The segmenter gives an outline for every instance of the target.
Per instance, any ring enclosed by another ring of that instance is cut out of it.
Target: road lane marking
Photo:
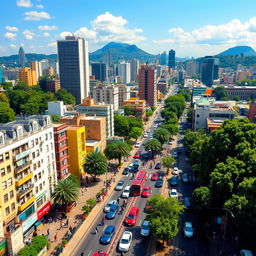
[[[92,250],[90,250],[88,256],[90,256],[92,252]]]
[[[138,226],[140,226],[142,221],[143,220],[140,220]]]

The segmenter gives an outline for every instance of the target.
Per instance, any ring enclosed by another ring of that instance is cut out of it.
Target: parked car
[[[178,199],[178,193],[176,189],[171,189],[169,192],[169,196],[173,198]]]
[[[185,183],[189,183],[189,178],[188,174],[184,173],[182,176],[182,182]]]
[[[139,160],[135,160],[133,163],[133,171],[136,172],[139,170],[139,164],[140,166]]]
[[[173,153],[173,156],[175,159],[178,158],[178,154],[175,150]]]
[[[133,158],[138,159],[140,158],[141,154],[141,152],[139,151],[137,151],[134,156]]]
[[[173,187],[177,187],[178,181],[178,177],[176,176],[172,176],[174,177],[171,177],[170,181],[170,185]]]
[[[130,163],[128,167],[130,172],[133,171],[133,163]]]
[[[146,138],[148,138],[148,134],[146,132],[143,137]]]
[[[128,252],[131,244],[132,238],[132,232],[128,231],[124,231],[124,232],[119,242],[118,249],[121,252]]]
[[[107,226],[104,230],[102,235],[100,239],[100,243],[105,244],[109,244],[111,241],[115,233],[115,226],[111,225]]]
[[[170,145],[174,145],[172,144],[174,143],[171,139],[168,144]]]
[[[240,251],[240,256],[253,256],[253,254],[251,250],[243,249],[241,250]]]
[[[143,187],[141,194],[142,197],[149,197],[151,192],[151,187],[150,186],[147,186]]]
[[[128,215],[126,216],[125,223],[129,226],[136,226],[136,223],[139,216],[140,209],[137,207],[132,207],[129,211]]]
[[[150,233],[150,222],[146,220],[144,220],[141,227],[141,231],[140,232],[141,236],[148,236]]]
[[[121,198],[129,198],[130,194],[130,190],[131,186],[126,186],[124,190],[123,191],[121,196],[123,197]]]
[[[156,182],[155,185],[155,187],[159,188],[163,186],[163,181],[162,177],[159,177]]]
[[[146,213],[150,213],[152,209],[148,201],[147,200],[144,210]]]
[[[192,238],[194,235],[194,230],[191,222],[185,222],[184,224],[183,231],[184,237],[188,238]]]
[[[116,191],[121,191],[123,189],[125,182],[122,180],[120,180],[117,184],[115,188]]]
[[[174,175],[179,175],[179,171],[178,167],[174,167],[172,173]]]
[[[152,174],[151,179],[152,181],[156,181],[158,178],[158,172],[157,174],[156,172]]]
[[[104,210],[105,213],[108,213],[110,210],[111,205],[117,204],[117,201],[115,200],[109,200],[111,201],[107,201],[109,202],[105,205]]]
[[[124,175],[128,175],[130,171],[130,169],[128,167],[124,169],[122,174]]]
[[[141,146],[141,142],[139,140],[137,143],[136,141],[135,147],[138,148]]]
[[[105,252],[96,252],[91,255],[93,256],[107,256],[109,255]]]
[[[184,197],[183,202],[185,209],[187,209],[187,210],[191,208],[191,198],[189,197]]]
[[[158,162],[155,167],[155,169],[161,169],[161,164],[162,163]]]
[[[114,219],[117,213],[118,213],[119,206],[118,204],[114,204],[110,206],[110,210],[109,211],[106,215],[106,219]]]

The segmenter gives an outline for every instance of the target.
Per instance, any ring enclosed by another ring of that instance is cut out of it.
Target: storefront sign
[[[34,214],[31,216],[26,220],[22,223],[23,233],[25,233],[37,220],[37,216],[38,215]]]
[[[49,212],[51,207],[51,203],[49,202],[37,212],[37,218],[38,220],[42,218],[43,216]]]
[[[31,150],[30,149],[25,151],[24,151],[21,153],[17,155],[16,156],[16,160],[18,160],[28,155],[29,153],[30,155]]]
[[[7,244],[6,239],[2,239],[0,242],[0,256],[6,256],[7,254]]]

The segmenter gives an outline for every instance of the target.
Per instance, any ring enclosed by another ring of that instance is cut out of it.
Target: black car
[[[170,181],[170,185],[173,187],[177,187],[178,181],[178,177],[176,176],[172,176],[174,177],[171,177]]]
[[[161,169],[161,164],[162,163],[158,162],[155,167],[155,169]]]
[[[126,168],[124,169],[122,174],[124,175],[128,175],[130,171],[129,168]]]
[[[155,187],[159,188],[163,186],[163,179],[160,178],[156,181],[155,186]]]

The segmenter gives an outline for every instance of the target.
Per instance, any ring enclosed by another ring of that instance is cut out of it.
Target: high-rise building
[[[0,69],[0,83],[3,82],[3,71],[1,66]]]
[[[129,100],[130,96],[130,87],[128,86],[122,85],[124,84],[119,84],[118,87],[118,97],[119,107],[123,106],[124,105],[124,101]]]
[[[137,83],[138,81],[138,76],[139,64],[139,60],[135,59],[134,59],[130,61],[130,66],[131,78],[131,82]]]
[[[195,61],[189,60],[191,61],[187,61],[186,64],[186,74],[190,76],[192,76],[196,74],[197,72],[197,63]]]
[[[165,50],[160,56],[160,65],[167,65],[167,55]]]
[[[24,47],[20,47],[19,49],[18,58],[18,63],[21,67],[25,67],[27,61],[25,56],[25,52],[23,48]]]
[[[215,58],[211,56],[207,56],[203,58],[201,66],[201,81],[207,86],[212,86],[213,84],[213,80],[218,79],[218,67],[219,67],[218,63],[218,59]]]
[[[54,78],[52,79],[47,79],[45,83],[46,91],[50,92],[55,93],[59,90],[61,89],[60,82],[58,79]]]
[[[130,63],[124,62],[120,62],[118,65],[118,74],[121,78],[121,83],[122,83],[126,84],[131,82],[131,76]]]
[[[23,67],[19,72],[19,81],[23,81],[23,82],[27,83],[28,86],[33,86],[37,84],[36,75],[35,71],[34,71],[27,67]]]
[[[143,65],[139,70],[139,77],[138,75],[139,83],[139,98],[141,99],[145,99],[150,107],[155,106],[157,102],[157,98],[156,79],[156,70],[146,65]]]
[[[37,61],[32,61],[30,64],[31,70],[35,72],[36,80],[37,82],[39,79],[40,75],[39,66],[39,62]]]
[[[77,104],[81,103],[83,98],[87,97],[89,94],[89,64],[88,47],[88,43],[83,38],[79,38],[72,36],[67,36],[66,40],[62,40],[58,41],[58,51],[59,67],[59,71],[61,87],[65,89],[75,97]]]
[[[103,82],[107,80],[107,75],[106,64],[104,63],[92,63],[91,66],[91,73],[94,77],[95,75],[95,79],[100,81]]]
[[[169,52],[168,61],[168,67],[174,69],[175,69],[175,52],[172,48]]]

